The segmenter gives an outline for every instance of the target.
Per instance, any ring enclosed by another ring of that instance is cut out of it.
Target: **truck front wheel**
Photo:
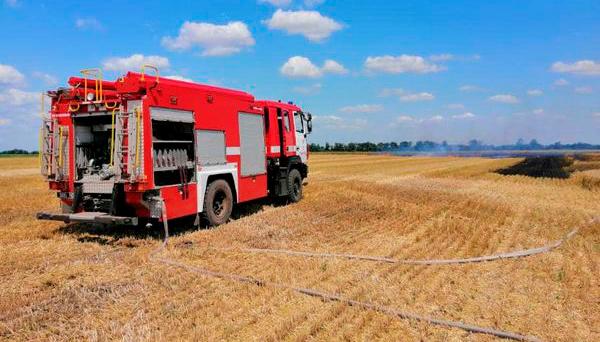
[[[226,180],[219,179],[210,183],[207,188],[204,199],[204,206],[203,215],[210,226],[217,226],[226,223],[230,217],[233,206],[233,198],[231,189]]]
[[[299,202],[302,198],[302,178],[300,172],[296,169],[292,169],[288,175],[288,183],[287,181],[288,189],[288,198],[290,202],[294,203]]]

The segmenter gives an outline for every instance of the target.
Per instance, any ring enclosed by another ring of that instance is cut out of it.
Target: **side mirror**
[[[307,125],[307,129],[308,133],[311,133],[312,131],[312,115],[309,113],[307,113],[306,117]]]

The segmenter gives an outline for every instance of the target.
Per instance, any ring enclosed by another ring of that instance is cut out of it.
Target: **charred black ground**
[[[533,177],[558,178],[563,179],[571,177],[569,167],[573,165],[573,159],[565,156],[543,156],[541,157],[528,157],[519,163],[509,167],[497,170],[496,172],[503,175],[523,175]]]

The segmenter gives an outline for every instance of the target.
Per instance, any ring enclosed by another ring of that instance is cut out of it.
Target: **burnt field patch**
[[[570,177],[571,173],[570,167],[574,164],[574,160],[572,158],[565,156],[544,156],[542,157],[529,157],[514,165],[497,170],[496,172],[502,175],[521,175],[539,178],[554,178],[565,179]]]

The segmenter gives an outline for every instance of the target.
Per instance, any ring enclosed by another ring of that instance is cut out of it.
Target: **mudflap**
[[[138,225],[138,217],[115,216],[102,212],[86,212],[66,214],[60,213],[54,213],[40,212],[35,216],[40,220],[49,220],[62,221],[66,223],[78,222],[81,223],[96,223],[114,225],[121,225],[134,226]]]

